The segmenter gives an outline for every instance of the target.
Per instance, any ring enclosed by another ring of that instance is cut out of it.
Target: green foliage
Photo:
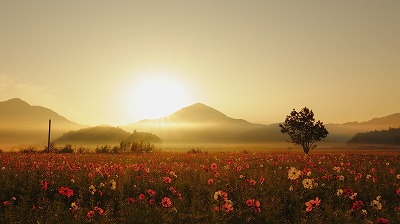
[[[305,107],[299,112],[294,109],[286,118],[285,122],[283,124],[279,124],[282,133],[287,133],[290,137],[293,143],[297,145],[301,145],[303,148],[305,154],[308,154],[310,150],[316,147],[315,142],[320,141],[325,138],[326,138],[329,133],[324,126],[322,122],[318,121],[315,121],[313,111],[308,109],[309,108]]]

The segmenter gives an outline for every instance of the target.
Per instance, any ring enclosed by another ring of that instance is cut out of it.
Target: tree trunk
[[[303,145],[303,150],[306,155],[308,155],[310,148],[308,145]]]

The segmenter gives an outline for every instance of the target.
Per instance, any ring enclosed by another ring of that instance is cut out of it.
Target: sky
[[[0,101],[16,98],[20,98],[32,105],[47,107],[75,122],[88,125],[124,125],[144,119],[162,117],[186,106],[200,102],[212,107],[231,117],[263,124],[282,122],[292,109],[299,110],[306,106],[314,111],[316,119],[328,123],[342,123],[352,121],[363,121],[400,112],[399,96],[400,68],[400,1],[374,0],[330,1],[202,0],[134,1],[74,0],[66,1],[42,0],[38,1],[0,0]]]

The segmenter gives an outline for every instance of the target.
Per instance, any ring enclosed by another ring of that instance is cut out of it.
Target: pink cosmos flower
[[[162,199],[162,206],[166,208],[170,207],[172,204],[171,200],[169,199],[171,198],[165,197]]]

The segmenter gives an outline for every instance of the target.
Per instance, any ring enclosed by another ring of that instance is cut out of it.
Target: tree
[[[322,121],[315,121],[313,111],[305,107],[299,112],[294,109],[286,118],[285,122],[283,124],[279,124],[282,133],[287,133],[290,137],[293,143],[297,145],[301,145],[303,149],[305,154],[309,153],[310,149],[314,149],[316,146],[314,143],[323,139],[326,138],[329,133],[324,126]]]

